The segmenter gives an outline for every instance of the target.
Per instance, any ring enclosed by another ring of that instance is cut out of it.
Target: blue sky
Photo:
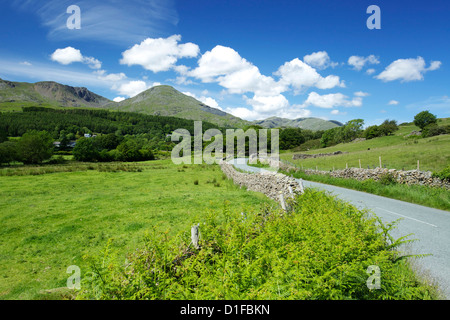
[[[426,109],[440,117],[450,117],[450,22],[450,2],[446,0],[424,1],[420,0],[396,1],[335,0],[282,1],[254,0],[226,1],[204,0],[106,0],[102,1],[84,0],[13,0],[0,2],[0,77],[7,80],[32,82],[50,80],[74,86],[83,86],[110,99],[120,100],[131,97],[155,85],[167,84],[212,106],[249,120],[278,116],[287,118],[316,117],[344,122],[357,118],[364,119],[366,125],[378,124],[387,119],[396,119],[399,123],[412,121],[415,114]],[[370,4],[380,7],[380,29],[369,29],[366,23],[373,12],[366,13]],[[72,5],[80,7],[80,29],[69,29],[67,22],[74,12],[67,13],[67,8]]]

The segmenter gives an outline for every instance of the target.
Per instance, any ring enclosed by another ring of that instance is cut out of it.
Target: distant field
[[[406,135],[419,128],[411,124],[402,125],[395,135],[357,142],[339,144],[335,146],[303,152],[308,154],[329,153],[337,151],[348,152],[347,154],[310,159],[292,160],[293,153],[301,153],[291,151],[280,154],[281,159],[285,160],[305,169],[316,169],[323,170],[342,169],[349,167],[359,167],[359,159],[363,168],[379,166],[379,158],[381,155],[382,165],[390,169],[403,169],[408,170],[417,169],[417,161],[419,160],[420,166],[420,170],[427,171],[436,171],[441,170],[450,164],[450,135],[443,135],[421,139],[405,138]],[[450,118],[440,119],[439,125],[450,125]]]
[[[138,247],[145,233],[155,227],[159,230],[170,230],[169,234],[175,234],[181,230],[188,230],[203,212],[228,205],[230,209],[235,210],[264,203],[275,204],[262,194],[247,191],[240,189],[224,177],[219,167],[202,165],[176,166],[168,159],[135,164],[142,172],[98,172],[96,163],[82,171],[52,173],[39,175],[0,176],[0,299],[41,299],[40,290],[64,287],[69,276],[66,272],[68,265],[79,265],[83,276],[83,255],[96,253],[105,247],[108,239],[113,238],[113,248],[124,254]],[[114,166],[120,165],[112,163],[104,166]]]

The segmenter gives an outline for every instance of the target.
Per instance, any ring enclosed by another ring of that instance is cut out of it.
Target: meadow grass
[[[68,276],[66,272],[68,265],[80,266],[82,275],[85,268],[84,255],[97,253],[111,239],[113,248],[119,252],[119,257],[123,260],[126,252],[134,250],[148,231],[154,228],[174,234],[183,230],[190,230],[191,226],[203,212],[212,208],[220,209],[225,205],[236,210],[244,206],[256,206],[275,203],[261,194],[240,189],[224,177],[218,165],[175,165],[168,159],[147,162],[127,164],[70,164],[55,166],[8,168],[2,170],[16,170],[0,177],[0,295],[0,299],[47,299],[46,295],[41,294],[42,290],[65,287]]]
[[[361,168],[373,168],[379,166],[379,157],[381,157],[382,165],[389,169],[406,170],[412,170],[417,169],[417,162],[419,159],[420,170],[425,171],[439,171],[445,168],[450,162],[450,135],[443,135],[426,138],[406,138],[405,136],[414,130],[421,130],[411,124],[400,126],[398,131],[394,135],[376,138],[357,142],[343,143],[330,147],[302,152],[307,154],[330,153],[337,151],[347,152],[346,153],[333,156],[305,159],[292,160],[292,156],[297,152],[293,150],[281,153],[279,158],[290,162],[303,169],[317,169],[322,170],[343,169],[347,167],[359,167],[359,160],[361,160]],[[439,125],[445,125],[450,124],[450,118],[440,119]]]

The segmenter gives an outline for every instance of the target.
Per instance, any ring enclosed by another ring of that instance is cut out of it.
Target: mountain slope
[[[225,127],[242,127],[251,123],[217,109],[208,106],[192,97],[186,95],[167,85],[159,85],[151,88],[143,92],[132,98],[130,98],[118,103],[110,103],[104,106],[104,108],[124,111],[144,113],[152,115],[171,116],[194,120],[198,120],[207,121]]]
[[[4,106],[23,103],[25,105],[41,105],[69,107],[100,107],[112,101],[94,93],[83,87],[73,87],[50,81],[38,82],[34,83],[16,82],[7,81],[0,79],[0,106]]]
[[[276,117],[271,117],[264,120],[256,120],[252,122],[266,128],[281,128],[286,127],[306,129],[314,131],[321,130],[325,130],[344,125],[338,121],[330,120],[330,121],[317,118],[299,118],[294,120]]]

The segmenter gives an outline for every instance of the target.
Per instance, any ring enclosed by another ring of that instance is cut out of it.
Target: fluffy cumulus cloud
[[[355,70],[361,70],[365,65],[370,64],[378,64],[380,63],[377,57],[373,55],[370,55],[366,57],[360,56],[353,56],[349,57],[348,62],[348,64],[352,66]]]
[[[50,59],[54,61],[64,65],[68,65],[72,63],[78,62],[86,64],[93,69],[101,69],[101,62],[93,57],[87,57],[83,56],[80,50],[74,48],[70,46],[62,49],[56,49],[52,54]]]
[[[126,98],[124,97],[117,97],[112,100],[115,102],[120,102],[126,100]]]
[[[306,100],[303,105],[304,107],[311,106],[329,109],[342,106],[345,107],[358,107],[362,106],[362,101],[363,97],[367,95],[366,93],[356,92],[354,97],[351,99],[347,96],[341,93],[337,93],[321,95],[315,92],[311,92]]]
[[[140,80],[133,80],[135,81],[130,81],[116,85],[113,86],[112,89],[117,91],[120,95],[124,95],[129,97],[133,97],[157,84],[154,83],[153,85],[148,84],[144,81]]]
[[[121,64],[125,64],[129,66],[135,65],[139,65],[148,70],[155,72],[167,71],[176,67],[176,62],[181,58],[193,58],[198,56],[199,52],[199,48],[196,44],[190,43],[181,44],[177,43],[181,40],[181,35],[174,35],[167,38],[148,38],[122,53],[122,58],[120,61]]]
[[[196,78],[205,83],[218,83],[228,94],[242,94],[246,103],[250,108],[237,108],[227,109],[227,112],[246,119],[258,119],[276,114],[280,116],[307,116],[311,113],[308,109],[292,107],[283,93],[293,89],[295,94],[312,87],[320,89],[328,89],[345,86],[338,76],[332,75],[324,77],[320,75],[312,65],[322,68],[333,65],[326,52],[317,52],[303,57],[308,63],[297,58],[287,62],[278,69],[274,74],[279,79],[261,74],[260,69],[241,56],[238,52],[231,48],[219,45],[204,53],[198,61],[198,66],[192,70],[182,69],[184,75]],[[247,97],[248,92],[254,96]]]
[[[320,69],[324,69],[328,67],[334,67],[338,65],[338,63],[334,62],[332,62],[327,52],[325,51],[319,51],[313,53],[309,55],[305,55],[303,59],[303,61],[313,67]]]
[[[297,58],[295,58],[281,66],[274,74],[280,76],[280,83],[286,86],[292,86],[297,93],[301,92],[303,90],[311,87],[315,87],[319,89],[330,89],[336,87],[345,87],[344,83],[338,76],[330,75],[326,77],[322,77],[314,68]]]
[[[210,83],[215,82],[227,90],[230,94],[242,94],[248,92],[253,92],[262,95],[278,95],[286,89],[279,84],[271,77],[262,75],[257,67],[245,59],[240,56],[238,52],[231,48],[218,45],[211,50],[204,53],[198,61],[198,67],[188,73],[189,75],[198,79],[205,83]]]
[[[391,63],[385,70],[375,77],[376,78],[385,82],[400,80],[401,82],[405,82],[423,80],[425,72],[439,69],[441,65],[441,61],[432,61],[427,69],[426,64],[424,59],[420,56],[415,59],[414,58],[404,59],[399,59]]]

